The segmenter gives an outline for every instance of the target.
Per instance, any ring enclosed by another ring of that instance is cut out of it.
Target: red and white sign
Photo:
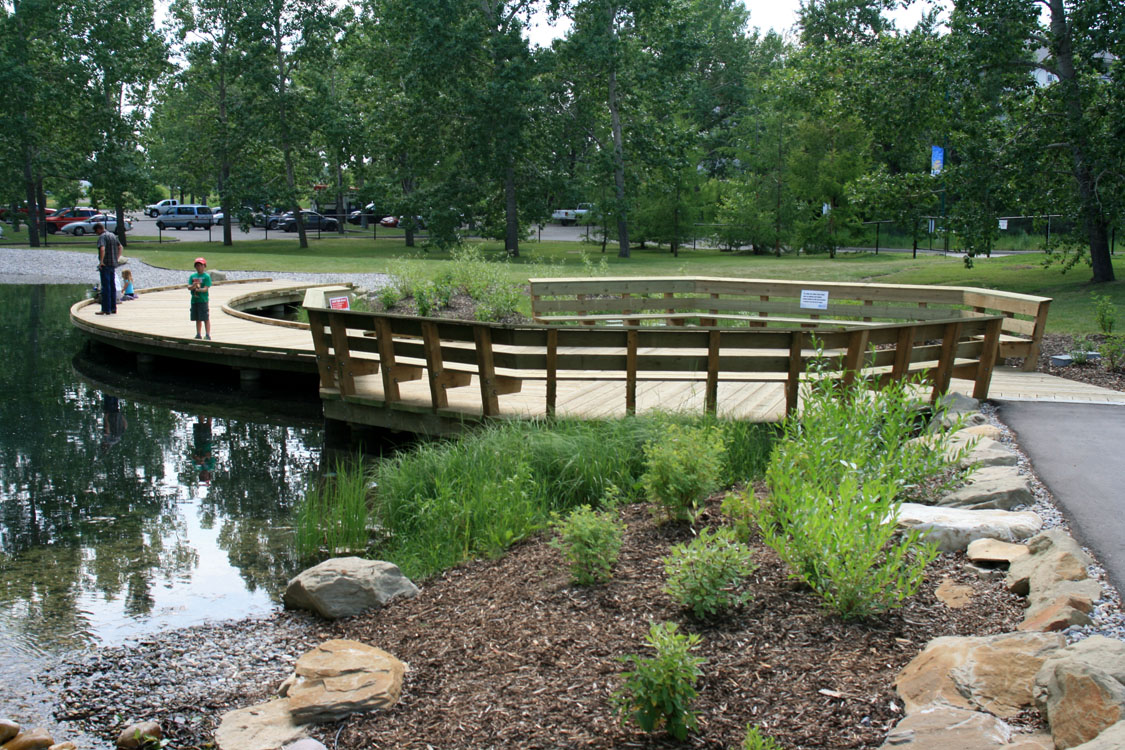
[[[329,298],[328,302],[330,309],[346,310],[350,309],[349,298],[346,296],[337,297]]]

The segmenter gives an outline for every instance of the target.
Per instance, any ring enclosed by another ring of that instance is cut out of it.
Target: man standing
[[[98,239],[97,242],[99,261],[101,310],[95,314],[101,315],[116,314],[117,310],[117,297],[115,269],[120,259],[121,251],[120,242],[114,233],[107,233],[102,223],[95,223],[93,229]]]

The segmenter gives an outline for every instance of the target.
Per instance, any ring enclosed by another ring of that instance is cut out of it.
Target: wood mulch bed
[[[1048,334],[1043,337],[1041,354],[1037,371],[1118,391],[1125,391],[1125,370],[1110,371],[1100,362],[1056,367],[1051,364],[1050,357],[1056,355],[1068,354],[1073,348],[1075,337],[1068,334]],[[1103,343],[1105,335],[1092,335],[1087,338],[1097,345]],[[1022,363],[1023,359],[1011,361]]]
[[[559,553],[541,537],[520,543],[501,559],[468,563],[426,581],[418,597],[331,626],[339,635],[380,646],[410,665],[401,700],[392,710],[317,728],[316,733],[330,748],[377,748],[740,747],[747,723],[758,724],[785,748],[877,748],[903,712],[891,685],[896,674],[932,638],[945,635],[979,635],[1011,631],[1022,616],[1022,601],[994,582],[964,572],[962,555],[943,555],[930,566],[923,589],[898,610],[862,621],[843,621],[825,611],[817,597],[788,578],[774,552],[754,542],[759,567],[752,580],[753,601],[742,611],[723,621],[696,622],[664,593],[663,559],[672,545],[691,539],[691,528],[682,524],[657,524],[646,506],[634,505],[620,509],[628,531],[612,582],[592,587],[572,587]],[[644,652],[649,622],[673,621],[704,639],[696,654],[707,659],[699,685],[699,728],[682,744],[661,731],[650,735],[618,721],[609,698],[621,684],[622,654]],[[974,588],[970,606],[954,610],[937,600],[934,590],[945,577]],[[700,523],[717,522],[719,497],[714,497]]]

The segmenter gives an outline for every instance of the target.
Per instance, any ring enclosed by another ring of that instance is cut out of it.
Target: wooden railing
[[[829,330],[883,323],[919,322],[993,315],[1003,316],[998,358],[1025,357],[1024,370],[1036,370],[1050,299],[1017,293],[965,287],[868,284],[701,277],[589,278],[530,279],[529,283],[534,320],[539,323],[598,325],[621,323],[734,327],[801,327],[813,330]],[[824,304],[822,308],[811,306],[814,301]]]
[[[1005,317],[977,314],[903,323],[831,324],[836,329],[746,327],[621,325],[617,326],[508,325],[329,309],[322,292],[310,289],[305,299],[317,358],[322,394],[346,399],[363,395],[359,379],[380,374],[381,398],[386,407],[402,401],[399,384],[427,378],[430,409],[436,413],[448,407],[447,390],[477,385],[483,417],[500,415],[499,396],[519,392],[526,380],[546,381],[545,414],[555,414],[559,382],[569,380],[625,381],[625,410],[635,412],[639,381],[698,381],[703,385],[705,409],[716,412],[719,381],[775,381],[785,385],[787,413],[797,407],[800,380],[819,347],[829,366],[829,374],[850,382],[862,372],[878,381],[919,375],[931,382],[933,399],[947,390],[953,377],[975,380],[974,397],[986,398]]]

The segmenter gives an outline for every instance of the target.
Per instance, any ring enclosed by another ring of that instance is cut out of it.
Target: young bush
[[[629,662],[634,668],[624,673],[624,685],[613,695],[613,701],[624,720],[632,720],[648,733],[662,726],[674,737],[681,740],[686,738],[688,731],[697,725],[697,714],[691,706],[697,696],[696,683],[701,673],[700,667],[707,660],[692,656],[690,652],[698,646],[701,638],[695,634],[683,635],[678,633],[675,623],[654,624],[645,640],[656,652],[653,657],[643,657],[633,654],[622,657],[622,661]]]
[[[776,742],[773,738],[762,735],[758,727],[754,725],[747,725],[746,733],[742,745],[742,750],[783,750],[782,746]]]
[[[1112,334],[1116,323],[1116,308],[1111,297],[1106,294],[1093,294],[1092,298],[1094,305],[1095,319],[1100,331],[1108,336]]]
[[[1090,355],[1096,348],[1086,335],[1074,339],[1071,350],[1069,352],[1072,363],[1077,365],[1088,364]]]
[[[667,581],[664,591],[699,619],[725,614],[749,601],[752,594],[743,588],[745,580],[757,568],[750,548],[735,539],[733,530],[725,527],[717,531],[707,528],[688,544],[676,545],[664,562]]]
[[[748,488],[741,490],[728,492],[721,503],[721,511],[730,521],[733,534],[735,539],[741,542],[749,542],[754,529],[755,508],[752,489]]]
[[[1099,348],[1099,350],[1106,368],[1112,372],[1118,370],[1125,362],[1125,336],[1118,335],[1116,336],[1108,336]]]
[[[723,472],[725,437],[722,430],[714,425],[693,426],[669,421],[661,436],[648,442],[644,447],[645,471],[641,478],[642,484],[649,497],[660,504],[669,518],[675,520],[684,520],[692,518],[699,502],[718,486]]]
[[[588,505],[582,505],[569,513],[564,519],[556,519],[554,526],[559,535],[550,544],[560,550],[570,567],[572,581],[579,585],[589,585],[604,582],[610,579],[622,544],[623,528],[612,511],[596,512]]]
[[[474,314],[477,320],[484,322],[493,322],[502,320],[516,312],[523,296],[522,290],[513,283],[503,281],[489,287],[479,296],[474,296],[477,302]]]
[[[433,285],[428,283],[418,285],[413,288],[412,293],[417,309],[418,316],[429,317],[433,311],[437,297]]]
[[[394,284],[389,284],[378,290],[378,297],[385,311],[386,310],[393,310],[402,297],[402,294]]]
[[[808,387],[802,413],[786,422],[782,439],[775,445],[765,477],[771,491],[768,500],[754,499],[754,507],[765,542],[833,609],[845,618],[867,616],[898,605],[919,587],[925,566],[937,555],[934,547],[921,544],[918,532],[896,535],[895,520],[904,495],[916,490],[928,477],[949,474],[948,438],[941,432],[924,441],[910,441],[916,428],[907,383],[893,383],[870,394],[862,381],[845,388],[823,379]]]

